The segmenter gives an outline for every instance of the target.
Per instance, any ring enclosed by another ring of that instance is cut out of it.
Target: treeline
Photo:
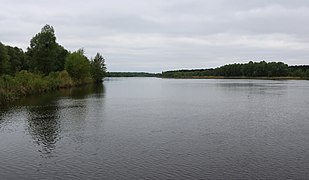
[[[141,72],[107,72],[106,75],[106,77],[157,77],[160,75],[158,74],[153,73]]]
[[[13,100],[25,95],[48,91],[90,83],[97,82],[102,82],[106,72],[105,60],[101,54],[97,53],[95,57],[90,59],[86,57],[83,49],[80,49],[74,52],[70,52],[56,42],[56,38],[54,28],[49,25],[45,25],[38,34],[37,34],[31,39],[30,44],[25,53],[21,48],[5,45],[0,42],[0,104],[6,101]]]
[[[240,64],[240,63],[231,64],[222,66],[217,68],[207,69],[184,70],[168,71],[162,72],[162,77],[169,78],[181,78],[216,77],[222,76],[223,77],[250,77],[254,78],[261,77],[289,77],[287,76],[302,78],[309,78],[309,66],[303,65],[305,66],[289,66],[282,62],[267,62],[263,61],[259,62],[254,62],[250,61],[249,63]]]

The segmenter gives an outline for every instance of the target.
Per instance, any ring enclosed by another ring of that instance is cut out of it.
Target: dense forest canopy
[[[288,76],[299,77],[304,78],[309,77],[309,66],[305,65],[301,66],[289,66],[282,62],[267,62],[263,61],[259,62],[254,62],[250,61],[250,62],[242,64],[238,63],[226,65],[217,68],[209,69],[182,70],[168,71],[162,72],[162,77],[173,78],[180,78],[199,77],[214,76],[235,77],[284,77]]]

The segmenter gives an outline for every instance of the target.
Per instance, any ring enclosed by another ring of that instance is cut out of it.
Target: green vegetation
[[[25,53],[21,48],[16,47],[6,46],[0,42],[0,104],[17,99],[23,96],[39,93],[75,86],[97,82],[102,82],[106,72],[105,61],[102,55],[98,52],[93,60],[89,60],[84,54],[84,50],[80,49],[75,52],[70,52],[56,42],[56,38],[54,28],[49,25],[45,25],[40,32],[33,37],[30,42],[30,45]]]
[[[75,85],[68,72],[64,70],[60,72],[51,72],[48,76],[44,76],[39,74],[32,73],[25,70],[23,70],[15,74],[15,76],[7,75],[0,76],[0,102],[2,102],[14,100],[26,95],[40,93],[58,89],[62,88],[71,87]]]
[[[161,75],[159,74],[150,73],[142,72],[107,72],[106,75],[108,77],[158,77]]]
[[[28,47],[26,54],[28,59],[30,70],[31,70],[35,72],[39,72],[45,74],[45,75],[51,72],[56,71],[63,70],[63,66],[65,58],[68,53],[68,51],[67,51],[56,42],[56,38],[55,36],[53,27],[48,25],[45,25],[42,29],[40,33],[36,34],[31,40],[30,43],[30,47]]]
[[[9,58],[7,51],[7,50],[3,44],[1,42],[0,44],[0,75],[6,74],[9,73],[10,69]]]
[[[106,69],[105,64],[105,60],[101,54],[97,53],[95,57],[90,63],[90,70],[92,71],[90,71],[92,78],[95,82],[101,82],[105,76]]]
[[[81,83],[85,83],[89,82],[89,79],[91,82],[90,67],[90,63],[87,58],[84,54],[84,51],[81,49],[68,55],[65,61],[65,68],[72,78],[77,82]]]
[[[161,77],[168,78],[251,78],[274,79],[283,79],[284,76],[287,79],[291,79],[292,77],[296,79],[309,79],[309,66],[289,66],[281,62],[270,62],[268,63],[264,61],[258,62],[254,62],[250,61],[249,63],[241,64],[232,64],[226,65],[213,69],[207,69],[185,70],[167,71],[162,73]]]

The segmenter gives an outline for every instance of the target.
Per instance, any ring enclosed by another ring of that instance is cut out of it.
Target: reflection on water
[[[276,81],[258,80],[246,80],[245,82],[242,80],[232,80],[234,81],[228,80],[220,80],[220,83],[217,83],[217,87],[218,86],[221,88],[237,89],[242,90],[249,90],[247,89],[254,90],[275,90],[285,88],[287,88],[288,81]]]
[[[93,95],[97,97],[104,97],[104,95],[105,89],[103,84],[98,84],[96,85],[88,85],[84,87],[73,88],[65,89],[62,90],[58,93],[62,96],[68,97],[74,99],[81,99],[85,98],[90,95]]]
[[[28,128],[30,133],[33,138],[34,142],[38,144],[42,149],[40,150],[39,151],[46,155],[47,154],[51,153],[51,152],[55,147],[60,128],[58,127],[60,126],[59,117],[57,114],[58,108],[56,104],[55,103],[51,103],[47,105],[45,104],[39,104],[36,106],[31,105],[33,106],[28,107],[29,115],[27,119],[28,121]]]
[[[18,108],[25,107],[27,114],[27,125],[29,133],[32,137],[35,144],[41,149],[37,150],[42,153],[42,157],[53,157],[52,152],[56,147],[57,140],[60,138],[61,130],[60,112],[64,109],[69,108],[84,107],[88,104],[83,103],[79,103],[79,105],[71,105],[71,107],[65,106],[63,104],[59,103],[61,99],[83,99],[90,95],[98,98],[103,97],[105,90],[103,84],[99,84],[97,85],[89,85],[82,87],[63,89],[59,91],[53,93],[49,93],[37,96],[33,96],[25,98],[18,102],[14,103],[11,105],[2,106],[0,116],[6,114],[10,109],[17,110]],[[2,122],[0,117],[0,129]]]

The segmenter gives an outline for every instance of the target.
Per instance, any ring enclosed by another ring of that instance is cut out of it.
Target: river
[[[27,98],[0,108],[0,179],[175,179],[179,180],[184,179],[308,179],[309,175],[309,81],[234,80],[214,79],[171,79],[149,78],[107,78],[103,84],[65,90]]]

